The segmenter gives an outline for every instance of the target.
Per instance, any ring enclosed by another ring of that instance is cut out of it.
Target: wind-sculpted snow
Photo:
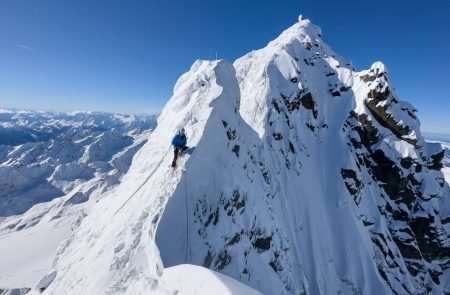
[[[398,98],[390,83],[387,68],[380,62],[375,62],[370,69],[359,72],[322,41],[320,27],[301,19],[262,49],[251,52],[231,64],[225,61],[197,61],[176,83],[173,94],[158,120],[158,126],[134,158],[132,165],[119,186],[103,194],[68,240],[60,246],[51,271],[35,286],[32,293],[57,294],[168,294],[170,288],[164,280],[164,268],[185,264],[201,265],[228,276],[267,294],[450,294],[450,190],[442,172],[444,153],[440,144],[425,142],[420,131],[420,124],[414,107]],[[170,141],[180,127],[186,128],[190,150],[179,162],[175,172],[169,166],[173,156]]]

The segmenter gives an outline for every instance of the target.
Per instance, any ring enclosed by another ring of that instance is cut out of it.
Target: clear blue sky
[[[15,0],[0,2],[0,106],[33,109],[69,111],[74,110],[90,110],[149,113],[160,110],[172,93],[173,86],[179,76],[189,69],[194,60],[214,58],[217,50],[218,57],[233,61],[249,51],[263,47],[283,30],[295,23],[300,13],[322,27],[324,40],[339,54],[351,60],[358,70],[368,68],[375,60],[382,60],[390,70],[390,77],[401,99],[409,101],[418,109],[423,130],[450,133],[450,0],[380,0],[376,1],[346,0],[313,1],[293,0],[264,1],[258,0],[191,0],[161,1],[141,0],[76,0]]]

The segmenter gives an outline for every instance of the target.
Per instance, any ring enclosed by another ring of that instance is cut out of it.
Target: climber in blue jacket
[[[172,144],[174,148],[174,158],[172,163],[172,167],[176,167],[176,162],[179,154],[181,154],[185,151],[187,150],[187,145],[186,147],[187,139],[184,127],[173,137]]]

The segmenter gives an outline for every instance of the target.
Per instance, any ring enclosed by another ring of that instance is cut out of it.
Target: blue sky
[[[450,134],[450,57],[450,0],[388,0],[370,1],[352,0],[328,1],[280,0],[276,1],[236,0],[209,1],[203,0],[178,1],[122,0],[76,0],[17,0],[0,2],[0,106],[58,111],[85,110],[149,113],[159,111],[171,95],[174,84],[180,75],[189,69],[191,64],[198,58],[208,59],[217,56],[232,61],[250,51],[264,46],[286,28],[295,23],[299,14],[310,19],[322,28],[324,40],[339,54],[353,61],[358,70],[369,68],[373,61],[382,60],[390,70],[390,78],[401,99],[409,101],[418,109],[423,130]]]

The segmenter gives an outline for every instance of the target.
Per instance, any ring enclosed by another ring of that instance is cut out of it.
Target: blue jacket
[[[174,147],[179,146],[183,147],[186,146],[187,140],[186,136],[180,136],[182,135],[178,133],[173,139],[172,142],[172,144]]]

